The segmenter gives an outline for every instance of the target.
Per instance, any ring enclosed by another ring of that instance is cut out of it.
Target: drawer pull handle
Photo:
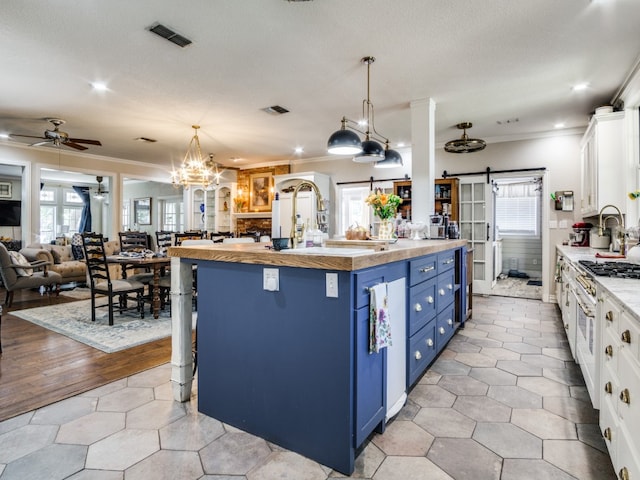
[[[605,315],[606,320],[610,322],[613,322],[613,312],[611,311],[607,311]]]
[[[609,441],[611,441],[612,437],[611,430],[608,426],[603,432],[603,437]]]
[[[619,472],[619,479],[622,480],[629,480],[630,478],[627,467],[623,467]]]
[[[452,284],[448,284],[447,287],[450,291],[451,290],[453,289],[453,285]]]
[[[440,296],[444,296],[445,294],[445,290],[443,289],[439,289],[439,294]]]
[[[420,303],[416,303],[414,309],[416,312],[420,312],[422,311],[422,307]]]
[[[447,322],[448,325],[451,326],[453,325],[453,321],[452,319],[448,319]]]
[[[432,347],[434,343],[432,339],[430,338],[426,340],[426,344],[428,347]]]
[[[439,332],[442,336],[443,335],[445,334],[445,330],[444,327],[440,326],[442,327],[439,327]]]
[[[610,345],[608,345],[605,349],[605,355],[609,356],[607,357],[612,357],[613,355],[613,347]]]
[[[621,335],[621,340],[626,343],[629,344],[631,343],[631,335],[629,330],[625,330]]]
[[[419,352],[421,351],[416,351],[414,355],[414,356],[416,360],[420,360],[422,357],[421,353]]]
[[[442,262],[444,265],[446,265],[450,264],[454,262],[454,259],[453,258],[449,258]]]
[[[607,394],[612,394],[612,390],[613,391],[611,382],[607,382],[605,385],[604,389]]]
[[[621,391],[620,396],[620,400],[624,403],[629,405],[630,403],[630,394],[629,390],[625,388],[625,389]]]
[[[434,302],[434,298],[431,296],[429,296],[427,297],[427,301],[429,304],[433,304]]]
[[[435,268],[432,264],[431,266],[420,268],[419,271],[421,273],[427,273],[436,269]]]

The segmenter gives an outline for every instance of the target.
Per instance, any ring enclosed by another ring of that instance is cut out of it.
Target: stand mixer
[[[591,224],[573,224],[573,237],[570,243],[570,246],[581,247],[589,247],[589,233],[591,229]]]

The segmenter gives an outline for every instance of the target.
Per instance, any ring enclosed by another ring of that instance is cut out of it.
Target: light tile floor
[[[410,393],[408,402],[382,435],[374,435],[359,455],[353,477],[377,480],[524,480],[615,479],[614,474],[578,366],[572,361],[556,306],[533,300],[498,297],[474,297],[473,319],[456,336]],[[128,480],[149,479],[267,480],[272,479],[321,480],[345,477],[322,465],[196,412],[196,398],[182,405],[173,401],[169,380],[171,367],[167,364],[0,423],[0,480],[19,479]]]

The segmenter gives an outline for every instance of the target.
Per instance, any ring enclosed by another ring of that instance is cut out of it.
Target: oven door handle
[[[595,316],[595,307],[591,307],[587,305],[589,304],[583,300],[580,295],[576,295],[576,300],[578,305],[580,309],[587,317],[594,318]]]

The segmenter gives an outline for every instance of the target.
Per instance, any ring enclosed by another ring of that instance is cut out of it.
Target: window
[[[183,221],[184,217],[182,208],[183,202],[181,197],[177,197],[174,199],[165,199],[159,200],[160,218],[160,230],[167,231],[173,231],[175,232],[182,231],[184,222]]]
[[[79,232],[79,226],[84,205],[81,198],[73,189],[60,187],[43,187],[40,192],[40,243],[49,243],[61,235],[66,235]]]
[[[350,226],[358,224],[368,229],[371,222],[371,208],[364,202],[370,192],[369,187],[345,187],[341,189],[340,196],[341,202],[340,202],[339,235],[344,235]]]
[[[130,223],[130,204],[128,201],[124,201],[126,202],[123,202],[122,211],[122,231],[126,231],[130,229],[131,228]]]
[[[496,184],[495,201],[496,225],[501,236],[540,236],[541,212],[541,194],[540,179],[515,183]]]
[[[40,243],[49,243],[55,239],[56,213],[56,206],[50,205],[41,205],[40,210]]]

